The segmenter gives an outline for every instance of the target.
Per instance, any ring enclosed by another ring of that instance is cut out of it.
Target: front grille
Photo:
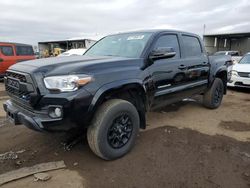
[[[27,81],[25,75],[24,75],[17,73],[8,71],[6,74],[7,77],[14,78],[20,81],[21,82],[22,82],[26,83]]]
[[[28,101],[30,98],[30,92],[26,91],[20,91],[7,85],[4,87],[6,87],[6,91],[11,95],[19,98],[23,100]]]
[[[242,72],[238,72],[238,74],[241,78],[242,77],[250,78],[250,73]]]
[[[12,71],[7,71],[5,81],[5,87],[7,92],[13,99],[18,100],[27,104],[29,104],[31,100],[31,94],[34,93],[35,93],[34,88],[34,86],[31,78],[30,75],[24,73],[20,73]],[[18,86],[17,85],[13,85],[11,80],[14,80],[14,82],[17,82]],[[10,81],[7,80],[9,79]]]

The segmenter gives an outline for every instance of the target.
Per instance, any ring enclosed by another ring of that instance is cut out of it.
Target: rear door
[[[210,66],[210,64],[206,53],[202,46],[200,39],[196,36],[195,36],[183,34],[181,36],[181,40],[183,55],[183,60],[179,68],[181,71],[181,73],[185,75],[185,77],[186,89],[190,89],[190,91],[186,94],[190,95],[201,92],[202,91],[207,87],[209,74]]]
[[[9,67],[10,66],[16,63],[16,59],[14,50],[13,45],[9,44],[3,44],[5,45],[0,45],[0,73],[2,74],[6,73],[5,72]]]

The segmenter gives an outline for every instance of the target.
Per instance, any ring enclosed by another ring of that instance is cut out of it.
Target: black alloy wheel
[[[114,120],[108,131],[108,137],[107,135],[108,142],[110,146],[116,149],[120,148],[127,144],[131,136],[133,129],[133,127],[131,119],[128,114],[123,114],[121,115],[120,115],[116,118]]]

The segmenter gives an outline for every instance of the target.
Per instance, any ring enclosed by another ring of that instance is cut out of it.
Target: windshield
[[[143,50],[152,33],[145,32],[143,33],[132,33],[120,34],[108,36],[104,38],[99,41],[87,51],[84,55],[93,56],[116,56],[121,57],[138,58],[140,57]]]
[[[245,55],[240,61],[239,64],[250,64],[250,53],[249,55]]]

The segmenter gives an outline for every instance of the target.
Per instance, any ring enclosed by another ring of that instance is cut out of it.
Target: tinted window
[[[162,36],[157,40],[155,45],[154,48],[155,49],[163,47],[170,47],[174,48],[175,52],[176,52],[176,56],[172,58],[180,58],[180,52],[178,39],[176,35],[164,35]]]
[[[17,56],[20,56],[25,55],[23,56],[28,55],[34,55],[34,52],[32,46],[16,46],[16,50]]]
[[[3,55],[8,56],[13,56],[14,55],[13,48],[10,46],[0,46],[0,49]]]
[[[185,52],[186,57],[189,57],[198,56],[202,54],[202,51],[200,43],[198,38],[190,36],[182,36],[183,40]]]

